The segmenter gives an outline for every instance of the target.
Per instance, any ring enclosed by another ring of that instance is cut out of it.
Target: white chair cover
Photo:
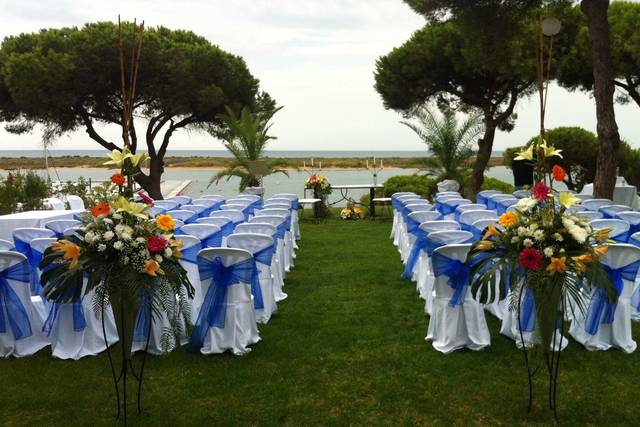
[[[466,285],[460,285],[456,288],[452,287],[453,283],[464,282],[464,264],[471,245],[467,244],[447,245],[436,249],[433,256],[439,259],[435,261],[434,270],[436,274],[434,303],[433,312],[430,318],[426,340],[431,341],[434,348],[439,351],[446,354],[465,347],[476,351],[490,345],[490,336],[484,315],[484,311],[480,304],[474,300]],[[441,259],[448,259],[452,264],[459,265],[459,268],[451,269],[445,268],[441,270],[439,266]],[[456,271],[456,276],[450,276],[444,273]],[[457,298],[458,293],[463,294]]]
[[[234,228],[236,227],[231,219],[227,217],[223,216],[210,216],[206,217],[200,218],[196,220],[196,224],[210,224],[215,225],[221,228],[222,238],[222,247],[226,247],[226,238],[234,232]]]
[[[249,224],[257,223],[261,224],[264,223],[269,224],[275,227],[277,231],[276,236],[276,252],[275,263],[271,265],[275,284],[274,294],[277,302],[281,301],[287,298],[287,294],[283,292],[284,280],[286,273],[284,265],[285,265],[285,259],[284,241],[287,217],[272,215],[268,216],[264,216],[257,216],[249,220]]]
[[[185,204],[181,206],[181,210],[187,210],[192,212],[198,215],[198,216],[202,216],[203,213],[208,213],[208,208],[206,205],[190,204]]]
[[[260,339],[253,305],[250,282],[234,280],[226,286],[226,297],[223,303],[224,319],[222,327],[211,325],[206,321],[216,316],[210,316],[210,311],[215,305],[211,300],[221,285],[202,273],[210,269],[209,264],[219,262],[226,268],[230,268],[246,262],[253,262],[252,255],[247,251],[239,249],[221,248],[203,249],[198,256],[198,265],[202,277],[207,277],[202,280],[202,287],[205,294],[205,299],[192,335],[191,344],[194,348],[200,348],[201,354],[213,354],[222,353],[229,350],[236,355],[244,355],[251,350],[248,346],[257,343]]]
[[[221,200],[206,198],[200,198],[198,199],[194,199],[192,203],[195,205],[200,205],[205,206],[210,209],[215,206],[221,203]]]
[[[44,224],[47,229],[51,230],[55,233],[57,237],[61,237],[66,229],[77,226],[79,226],[83,223],[81,221],[73,219],[60,219],[49,221]]]
[[[179,262],[186,271],[188,280],[194,288],[194,294],[193,298],[188,300],[191,316],[191,323],[195,324],[199,312],[203,301],[204,296],[197,264],[197,255],[202,248],[201,242],[197,237],[190,235],[180,235],[174,237],[179,241],[183,243],[181,250],[182,256]]]
[[[626,221],[618,219],[597,219],[589,222],[589,225],[595,230],[599,230],[605,228],[611,228],[610,237],[613,240],[619,243],[627,243],[629,239],[630,235],[630,224]]]
[[[442,216],[440,212],[430,210],[418,211],[411,212],[408,216],[407,223],[402,222],[401,233],[398,237],[398,241],[399,245],[398,249],[400,253],[402,262],[405,262],[415,242],[417,230],[420,224],[429,221],[433,221],[441,219]]]
[[[170,210],[165,213],[173,218],[180,220],[187,224],[194,222],[199,217],[194,211],[186,210],[179,209],[177,210]]]
[[[445,217],[445,219],[454,219],[455,215],[455,211],[458,206],[472,204],[470,200],[458,197],[459,198],[455,198],[447,199],[443,202],[442,211],[441,211]]]
[[[39,267],[39,263],[44,258],[44,251],[58,240],[55,238],[37,238],[30,241],[31,256],[35,266],[36,277],[39,283],[42,272]],[[48,316],[50,303],[42,298],[41,295],[32,295],[31,300],[35,309],[36,309],[42,320],[44,322]]]
[[[589,200],[593,199],[594,197],[592,195],[586,194],[576,194],[575,196],[582,201]]]
[[[292,193],[281,193],[274,195],[273,199],[286,199],[290,200],[292,204],[291,206],[292,210],[291,210],[293,230],[294,236],[296,240],[300,240],[301,236],[299,224],[299,218],[298,214],[299,206],[299,201],[298,196]]]
[[[259,323],[268,323],[273,313],[277,312],[277,307],[274,289],[274,279],[271,271],[271,267],[276,248],[274,239],[263,234],[239,233],[229,236],[227,243],[228,247],[247,250],[253,255],[259,274],[259,280],[261,296],[263,307],[261,308],[254,304],[255,310],[256,318]],[[254,294],[254,303],[257,301],[256,296]]]
[[[245,215],[242,211],[238,210],[227,209],[225,210],[214,211],[209,214],[209,217],[223,217],[229,219],[236,225],[245,221]]]
[[[181,231],[188,235],[194,236],[200,240],[203,248],[222,247],[222,234],[221,229],[219,226],[211,224],[199,224],[187,224],[181,227]]]
[[[7,240],[1,239],[0,240],[0,251],[15,251],[15,248],[13,242]]]
[[[526,198],[531,196],[531,192],[528,190],[517,190],[512,193],[512,195],[515,197],[519,199]]]
[[[188,204],[191,203],[192,199],[190,197],[184,196],[174,196],[167,199],[168,200],[174,201],[176,202],[180,205]]]
[[[226,199],[225,196],[221,195],[204,195],[199,198],[201,199],[207,199],[219,201],[223,201]]]
[[[587,209],[585,206],[581,205],[576,205],[568,208],[567,207],[567,212],[573,214],[580,212],[587,211]]]
[[[228,205],[241,205],[245,207],[255,202],[255,200],[243,198],[233,198],[231,199],[227,199],[225,204]]]
[[[254,202],[261,200],[261,197],[259,195],[253,194],[240,194],[236,196],[236,198],[241,199],[246,199],[251,200]]]
[[[246,223],[240,224],[236,227],[235,232],[238,233],[246,233],[263,234],[271,237],[275,236],[277,232],[277,228],[271,224],[265,223],[260,223],[256,222],[254,223]]]
[[[30,292],[29,277],[29,265],[26,257],[16,252],[6,251],[0,251],[0,294],[4,302],[0,307],[0,357],[7,358],[11,356],[20,357],[31,355],[48,345],[49,341],[42,331],[43,322],[32,303]]]
[[[269,199],[264,201],[263,206],[263,207],[276,205],[282,205],[286,206],[285,209],[291,209],[292,207],[292,201],[288,199],[284,198],[271,198]]]
[[[46,202],[50,205],[52,210],[65,210],[65,205],[63,201],[59,199],[54,197],[49,197],[51,198],[46,198],[45,201]]]
[[[476,197],[476,202],[479,204],[487,205],[487,201],[489,196],[495,194],[501,194],[499,191],[495,190],[483,190],[478,193]]]
[[[67,195],[66,198],[71,210],[81,210],[85,209],[85,205],[83,199],[80,197],[76,195]]]
[[[575,215],[582,217],[585,221],[590,221],[598,219],[602,219],[604,217],[603,213],[599,211],[594,211],[587,210],[579,212]]]
[[[33,296],[41,295],[42,287],[39,282],[38,273],[38,265],[39,260],[34,258],[30,245],[31,241],[37,238],[50,238],[55,237],[55,233],[51,230],[43,228],[18,228],[13,231],[14,248],[17,252],[21,253],[27,257],[30,268],[30,274],[31,292]]]
[[[154,200],[153,203],[155,207],[158,207],[167,210],[178,209],[180,205],[181,204],[177,201],[173,200]]]
[[[630,224],[630,234],[634,234],[640,231],[640,212],[632,211],[625,211],[617,213],[616,217]]]
[[[152,206],[147,209],[147,213],[148,213],[150,217],[154,218],[159,215],[164,214],[166,211],[167,210],[163,208],[158,206]]]
[[[590,351],[605,350],[615,347],[627,353],[633,352],[637,345],[632,336],[630,299],[634,290],[634,284],[640,264],[640,248],[626,244],[611,244],[602,260],[603,265],[616,272],[620,280],[617,284],[614,276],[610,274],[618,293],[617,304],[609,305],[600,291],[595,287],[591,293],[591,299],[586,313],[575,312],[569,332],[574,339]],[[608,314],[612,315],[607,320]]]
[[[438,191],[456,191],[460,188],[460,184],[456,181],[451,179],[445,179],[445,180],[438,182],[437,185]]]
[[[295,252],[296,246],[294,235],[292,232],[292,227],[291,220],[292,222],[291,212],[286,209],[266,208],[264,209],[254,211],[255,216],[263,216],[267,215],[284,216],[287,220],[287,230],[285,231],[284,244],[284,253],[285,257],[284,260],[285,272],[288,273],[294,266],[294,260],[296,256]]]
[[[599,209],[599,211],[603,213],[606,219],[607,218],[615,218],[617,214],[617,213],[631,210],[632,209],[628,206],[624,205],[607,205],[609,206],[604,206]]]
[[[588,210],[593,211],[598,211],[601,207],[606,206],[612,205],[614,204],[612,200],[606,199],[589,199],[587,200],[583,200],[582,205],[586,207]]]

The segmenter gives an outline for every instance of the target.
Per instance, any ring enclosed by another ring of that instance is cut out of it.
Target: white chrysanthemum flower
[[[531,232],[535,232],[539,227],[537,223],[532,223],[529,226],[529,230],[530,228]]]
[[[123,218],[121,214],[118,213],[114,213],[112,216],[113,218],[117,220],[121,220]]]
[[[123,232],[120,237],[123,240],[131,240],[132,238],[131,234],[126,232]]]
[[[164,252],[164,256],[168,258],[170,258],[171,257],[173,253],[171,249],[172,248],[167,247]]]
[[[84,240],[88,243],[92,244],[95,240],[95,235],[92,231],[88,231],[84,236]]]
[[[533,237],[537,240],[539,241],[544,239],[545,235],[543,230],[537,230],[533,233]]]
[[[115,227],[115,232],[119,234],[123,232],[125,228],[125,225],[123,224],[117,224]]]
[[[531,209],[537,205],[537,200],[532,198],[524,198],[519,200],[516,204],[516,208],[522,211],[525,211]]]
[[[583,229],[575,225],[568,228],[568,231],[576,242],[580,243],[584,243],[588,237],[588,233]]]
[[[104,244],[99,244],[97,248],[98,252],[102,252],[106,250],[107,246]]]
[[[127,265],[129,262],[129,258],[128,256],[124,256],[122,259],[123,264]]]
[[[103,219],[104,223],[109,224],[113,224],[113,221],[109,218],[105,218]]]
[[[514,243],[518,243],[520,240],[521,239],[517,236],[513,236],[515,237],[512,237],[511,242]]]
[[[533,245],[533,241],[531,239],[527,238],[528,239],[524,239],[523,244],[526,247],[532,247]]]
[[[158,263],[162,263],[163,259],[164,258],[160,255],[155,255],[155,259]]]
[[[565,239],[563,237],[560,233],[557,233],[553,234],[553,237],[556,241],[561,242]]]
[[[146,243],[146,239],[143,237],[137,237],[136,240],[137,243],[141,243],[142,244]]]
[[[122,250],[124,247],[124,243],[121,241],[116,241],[113,245],[114,249],[118,250]]]
[[[521,226],[519,228],[518,226],[517,232],[519,236],[524,236],[529,234],[529,232],[528,228]]]
[[[554,252],[553,248],[551,247],[546,247],[543,251],[544,255],[549,258],[551,258],[553,256]]]
[[[108,231],[103,234],[103,237],[105,241],[109,241],[114,237],[114,233],[112,231]]]

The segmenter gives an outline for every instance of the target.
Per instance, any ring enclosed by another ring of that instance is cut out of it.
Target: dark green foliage
[[[397,192],[413,192],[419,195],[426,196],[435,188],[435,181],[425,176],[419,175],[402,175],[391,177],[384,182],[384,195],[388,197]]]
[[[515,191],[515,187],[511,184],[500,180],[495,178],[485,176],[483,184],[481,188],[483,190],[497,190],[503,192],[501,193],[510,194]]]
[[[49,196],[49,187],[45,179],[32,170],[25,173],[18,171],[9,173],[4,177],[0,177],[0,214],[9,214],[19,209],[25,211],[43,209],[43,199]]]

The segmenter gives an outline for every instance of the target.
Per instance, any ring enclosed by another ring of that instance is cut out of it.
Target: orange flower
[[[510,211],[505,213],[499,217],[498,222],[501,226],[507,228],[516,224],[520,221],[516,213]]]
[[[483,240],[477,244],[476,249],[480,251],[487,251],[493,249],[493,244],[491,241]]]
[[[176,240],[172,238],[169,242],[170,248],[171,246],[173,256],[177,258],[182,258],[183,254],[182,254],[181,250],[184,245],[185,244],[181,241]]]
[[[572,257],[572,258],[575,263],[575,264],[579,271],[583,273],[587,271],[587,264],[593,262],[593,257],[589,254],[584,254],[582,255],[576,256]]]
[[[552,173],[555,180],[558,181],[562,182],[565,178],[567,174],[565,169],[562,166],[558,165],[554,165],[552,169]]]
[[[598,257],[602,257],[605,256],[608,250],[608,246],[604,245],[599,245],[601,246],[597,246],[594,248],[594,252]]]
[[[550,276],[554,276],[557,273],[562,273],[566,272],[567,269],[566,264],[566,257],[562,257],[558,258],[552,257],[550,263],[547,267],[546,269]]]
[[[111,176],[111,181],[119,186],[122,186],[125,182],[125,176],[121,173],[116,173]]]
[[[487,239],[490,237],[494,236],[498,236],[501,234],[499,230],[492,224],[490,224],[487,228],[487,230],[484,235],[483,238],[483,239]]]
[[[610,239],[610,234],[613,229],[612,227],[606,227],[601,229],[595,230],[594,235],[594,236],[598,241],[602,242]]]
[[[54,251],[58,251],[63,252],[63,259],[69,261],[70,261],[70,268],[74,270],[77,266],[80,255],[80,248],[73,243],[65,240],[61,240],[50,245]]]
[[[171,215],[165,214],[161,214],[163,215],[158,215],[155,219],[156,225],[162,230],[166,232],[171,231],[174,229],[175,225],[175,221],[172,217]]]
[[[97,217],[101,215],[106,215],[110,213],[111,209],[108,203],[100,203],[96,205],[91,209],[91,214],[95,217]]]
[[[140,271],[142,272],[154,277],[155,277],[159,274],[164,276],[164,273],[160,266],[158,262],[154,260],[147,260],[145,267]]]

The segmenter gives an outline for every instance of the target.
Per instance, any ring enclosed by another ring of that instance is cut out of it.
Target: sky
[[[110,20],[115,22],[119,13],[124,20],[144,20],[147,26],[164,26],[174,29],[187,29],[205,37],[225,50],[244,57],[252,74],[260,79],[262,88],[271,94],[284,109],[276,115],[271,133],[279,138],[269,144],[268,150],[423,150],[424,146],[412,131],[399,123],[401,115],[391,110],[385,110],[375,89],[373,72],[376,59],[403,43],[424,24],[424,20],[400,0],[133,0],[122,1],[56,0],[0,0],[0,37],[46,28],[81,25],[87,22]],[[550,89],[546,122],[547,128],[558,126],[580,126],[596,132],[595,104],[589,94],[568,91],[552,85]],[[538,131],[537,98],[520,100],[516,108],[518,116],[515,129],[509,133],[497,133],[494,145],[495,150],[521,145]],[[636,124],[640,114],[640,107],[617,105],[616,113],[621,136],[636,147],[640,147],[640,127]],[[173,135],[170,149],[223,150],[222,144],[206,134],[182,132]],[[0,132],[0,149],[41,149],[41,134],[37,131],[28,135],[10,135],[3,128]],[[100,147],[82,131],[61,137],[54,145],[53,149],[96,149]],[[100,131],[113,141],[118,141],[119,129],[111,128]]]

